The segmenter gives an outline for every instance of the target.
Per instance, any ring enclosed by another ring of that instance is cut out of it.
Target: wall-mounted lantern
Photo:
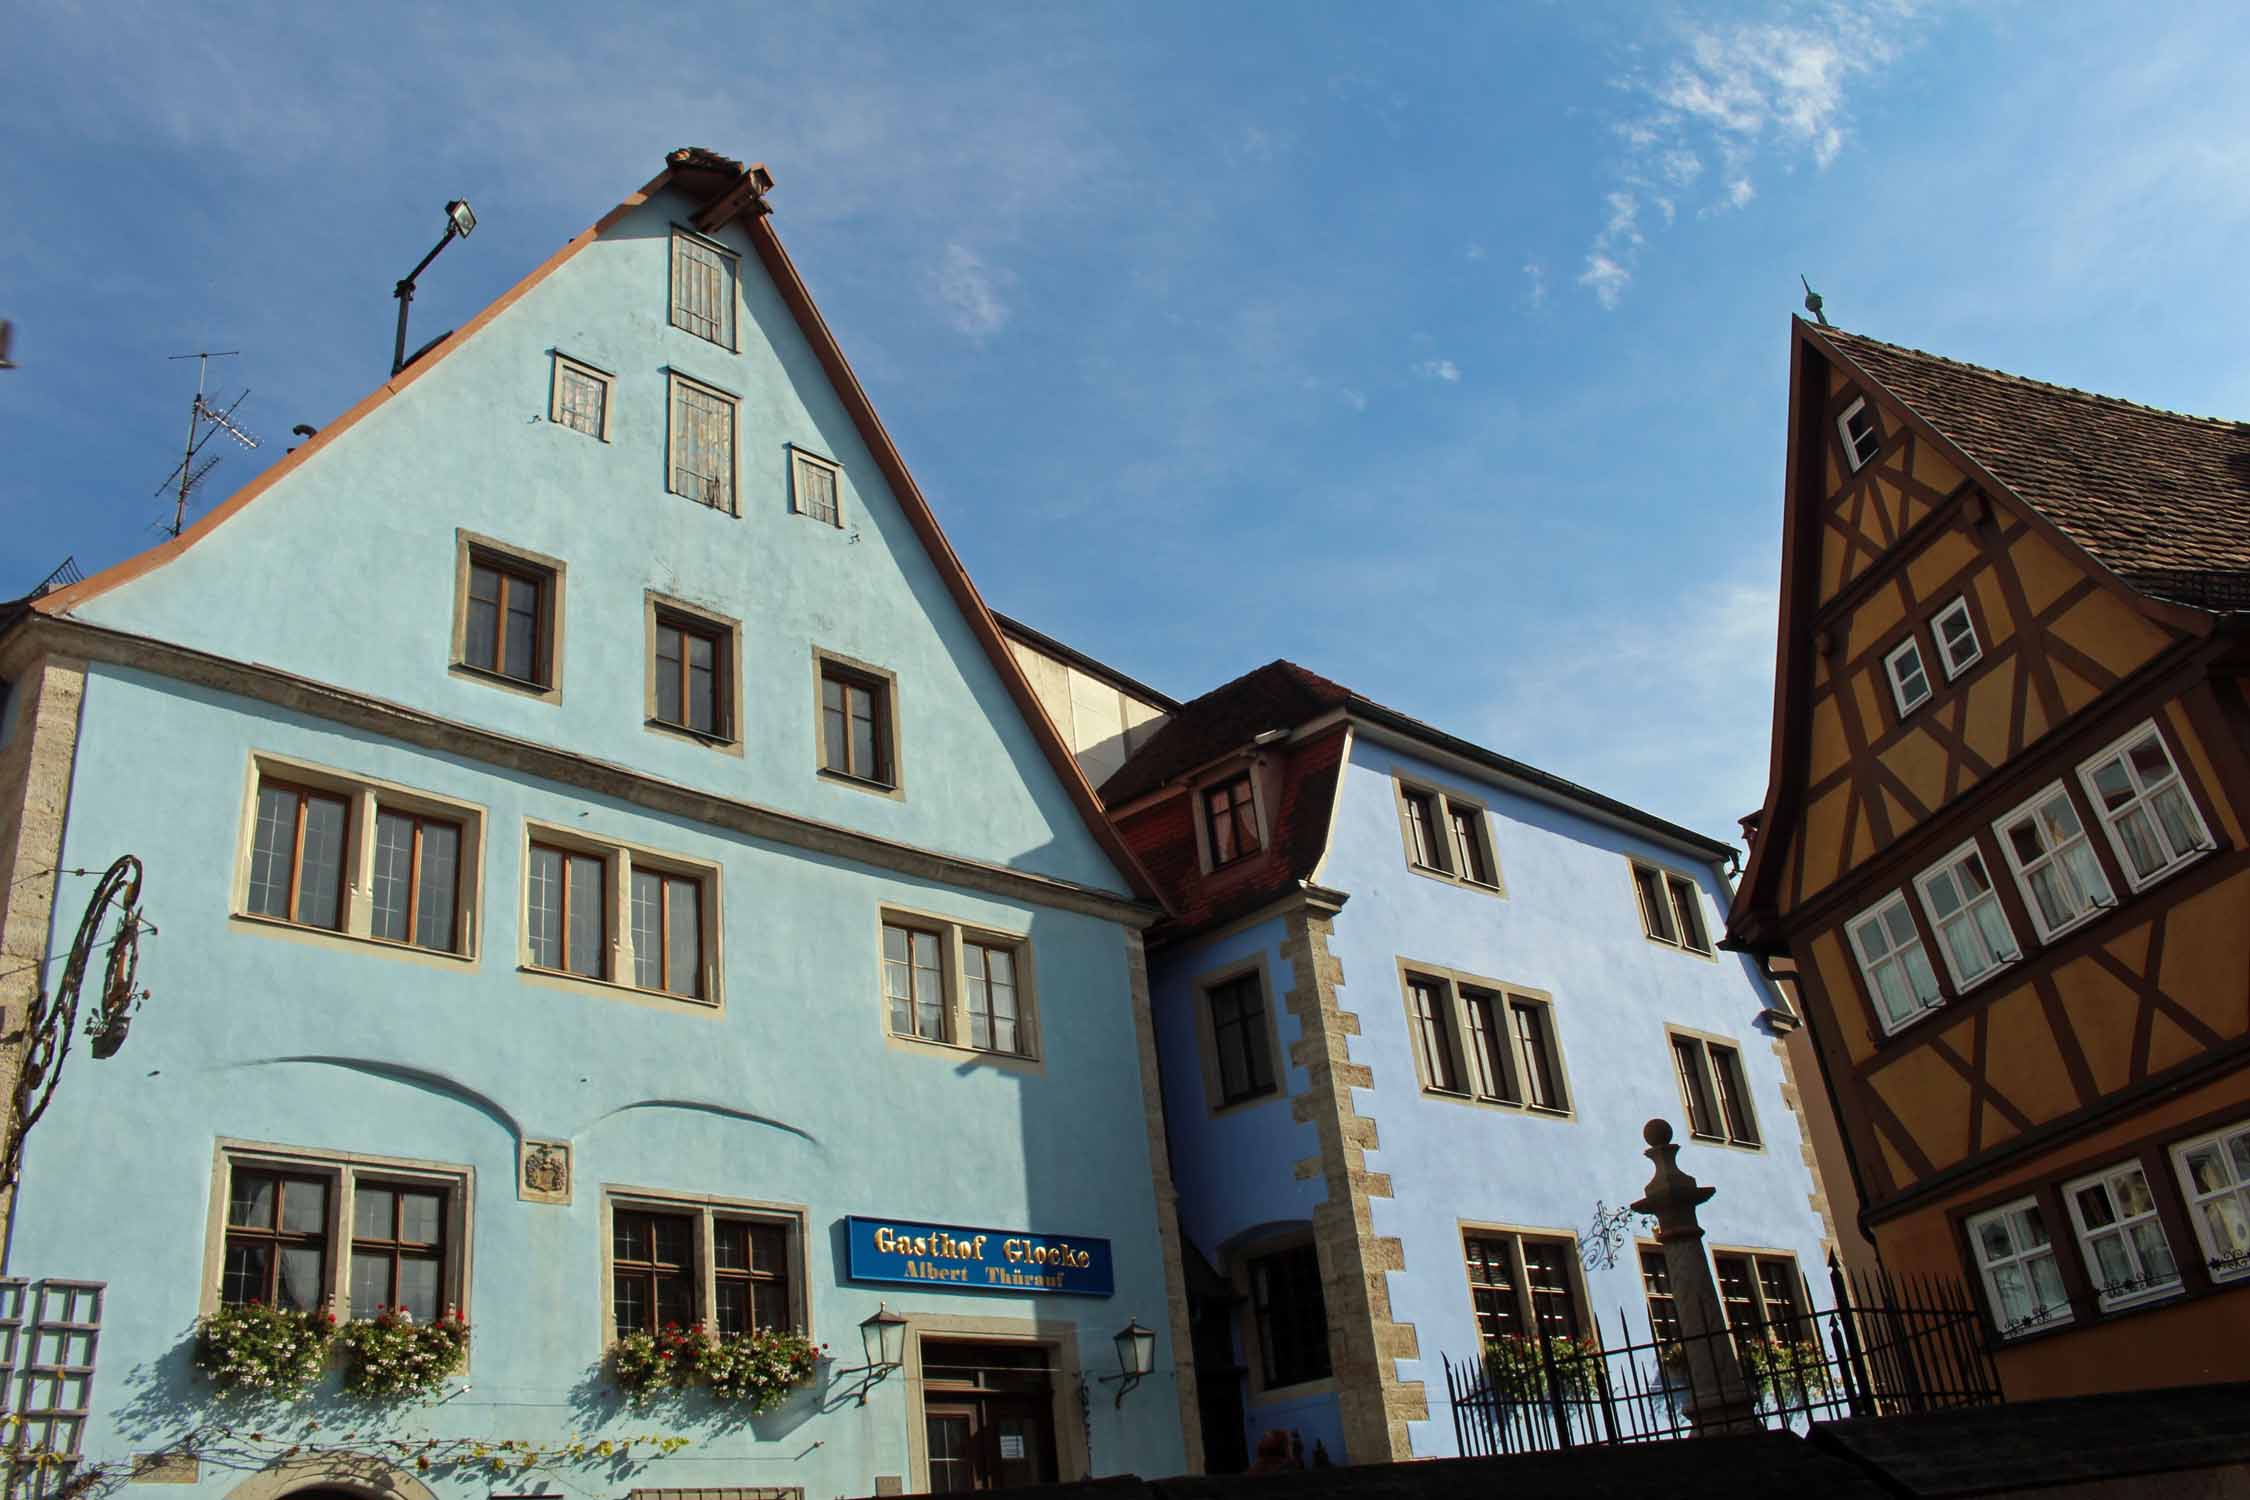
[[[866,1363],[859,1371],[864,1377],[859,1390],[857,1404],[866,1405],[869,1389],[903,1365],[905,1337],[908,1319],[889,1311],[886,1304],[879,1304],[878,1311],[860,1324]]]
[[[1120,1383],[1114,1405],[1121,1408],[1124,1397],[1153,1371],[1154,1362],[1155,1332],[1138,1324],[1137,1319],[1130,1319],[1127,1325],[1114,1335],[1119,1367],[1119,1374],[1099,1377],[1100,1383]]]

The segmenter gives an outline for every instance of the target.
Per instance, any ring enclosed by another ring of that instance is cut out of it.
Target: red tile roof
[[[2150,595],[2208,609],[2250,608],[2250,424],[2184,415],[1986,369],[1829,327],[1806,330],[1904,404],[2113,573]]]
[[[1102,785],[1101,796],[1112,809],[1130,803],[1177,776],[1192,771],[1246,744],[1266,730],[1290,729],[1348,703],[1354,695],[1340,685],[1285,660],[1277,660],[1204,694],[1178,709],[1150,741]]]

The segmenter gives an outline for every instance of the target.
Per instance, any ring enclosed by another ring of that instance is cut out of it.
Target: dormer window
[[[1246,771],[1204,790],[1202,797],[1211,868],[1215,870],[1255,853],[1262,847],[1250,774]]]
[[[1948,680],[1956,678],[1981,657],[1981,649],[1966,599],[1959,597],[1935,618],[1934,633]]]
[[[1861,397],[1848,406],[1838,419],[1838,426],[1851,467],[1856,472],[1870,462],[1880,450],[1881,440],[1872,409],[1865,398]]]
[[[1917,640],[1911,636],[1884,659],[1899,714],[1902,719],[1930,698],[1932,690]]]

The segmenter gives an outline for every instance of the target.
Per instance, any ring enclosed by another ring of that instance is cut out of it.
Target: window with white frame
[[[887,910],[882,916],[881,985],[887,1029],[891,1035],[904,1040],[1004,1056],[1029,1057],[1036,1055],[1028,939],[916,913]]]
[[[1917,877],[1916,884],[1939,938],[1940,947],[1957,989],[1966,989],[2021,956],[1991,880],[1981,850],[1972,842],[1954,850],[1935,866]]]
[[[521,961],[527,968],[569,975],[704,1003],[718,1002],[719,873],[716,866],[630,846],[593,841],[572,830],[527,823],[524,936]]]
[[[2071,1321],[2072,1316],[2051,1240],[2036,1199],[2026,1198],[1968,1219],[1966,1227],[1999,1335],[2006,1339]]]
[[[1994,826],[2042,940],[2049,940],[2115,903],[2111,887],[2066,787],[2057,781]]]
[[[1425,1091],[1556,1112],[1568,1112],[1570,1097],[1548,997],[1442,970],[1412,968],[1402,971],[1410,1036]]]
[[[840,501],[840,465],[794,446],[790,449],[792,506],[795,512],[840,528],[842,524]]]
[[[1895,893],[1853,919],[1849,925],[1850,937],[1864,981],[1874,999],[1886,1033],[1894,1032],[1942,1004],[1942,993],[1904,895]]]
[[[1966,597],[1956,599],[1937,615],[1933,623],[1933,632],[1948,680],[1955,679],[1981,656],[1981,648]]]
[[[2172,754],[2153,723],[2147,723],[2080,767],[2080,777],[2104,824],[2130,883],[2137,891],[2215,845],[2179,773]]]
[[[1700,887],[1688,877],[1637,861],[1630,862],[1645,935],[1655,941],[1709,956],[1712,950],[1702,912]]]
[[[2212,1134],[2175,1145],[2171,1153],[2206,1265],[2214,1282],[2250,1276],[2250,1121],[2243,1121]]]
[[[444,954],[474,955],[482,810],[411,790],[260,756],[256,767],[239,910],[245,915]]]
[[[1914,637],[1910,636],[1885,657],[1885,665],[1898,713],[1903,718],[1929,699],[1932,689],[1918,642]]]
[[[552,387],[550,420],[560,426],[606,441],[609,435],[610,399],[614,377],[609,373],[559,353],[553,356]]]
[[[310,1312],[333,1309],[339,1319],[371,1318],[382,1308],[402,1309],[424,1324],[466,1307],[469,1169],[371,1157],[230,1144],[221,1146],[215,1271],[216,1302],[226,1306],[260,1303]]]
[[[671,375],[669,484],[671,491],[718,511],[735,512],[735,439],[738,402],[735,397],[675,373]]]
[[[2159,1219],[2156,1202],[2139,1162],[2127,1162],[2065,1185],[2063,1193],[2087,1266],[2094,1276],[2100,1305],[2107,1310],[2176,1289],[2180,1281],[2179,1270]]]
[[[735,346],[738,263],[734,254],[721,245],[675,226],[672,239],[670,314],[672,325],[731,350]]]
[[[1411,868],[1422,874],[1448,879],[1496,893],[1500,891],[1498,868],[1485,807],[1466,797],[1427,786],[1393,780],[1406,857]]]
[[[1873,410],[1862,396],[1854,401],[1838,416],[1838,427],[1851,468],[1856,472],[1874,458],[1880,449],[1880,435],[1875,422]]]
[[[700,1323],[725,1338],[757,1330],[808,1331],[804,1262],[805,1221],[802,1211],[791,1207],[623,1190],[605,1196],[606,1227],[604,1260],[611,1329],[615,1335],[656,1331],[673,1322],[684,1328]]]

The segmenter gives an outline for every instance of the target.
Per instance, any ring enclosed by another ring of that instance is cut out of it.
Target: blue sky
[[[1280,655],[1481,742],[1720,836],[1762,799],[1770,710],[1788,324],[1807,272],[1840,325],[1957,357],[2196,413],[2250,417],[2250,73],[2236,4],[1281,5],[501,6],[58,5],[18,0],[0,102],[0,300],[22,368],[0,375],[0,593],[74,553],[90,571],[152,543],[193,380],[177,351],[239,347],[222,376],[264,449],[230,453],[201,496],[210,505],[282,453],[292,424],[329,422],[387,373],[394,282],[430,246],[448,197],[468,196],[482,222],[423,279],[414,342],[462,322],[690,143],[770,164],[778,227],[989,602],[1183,698]]]

